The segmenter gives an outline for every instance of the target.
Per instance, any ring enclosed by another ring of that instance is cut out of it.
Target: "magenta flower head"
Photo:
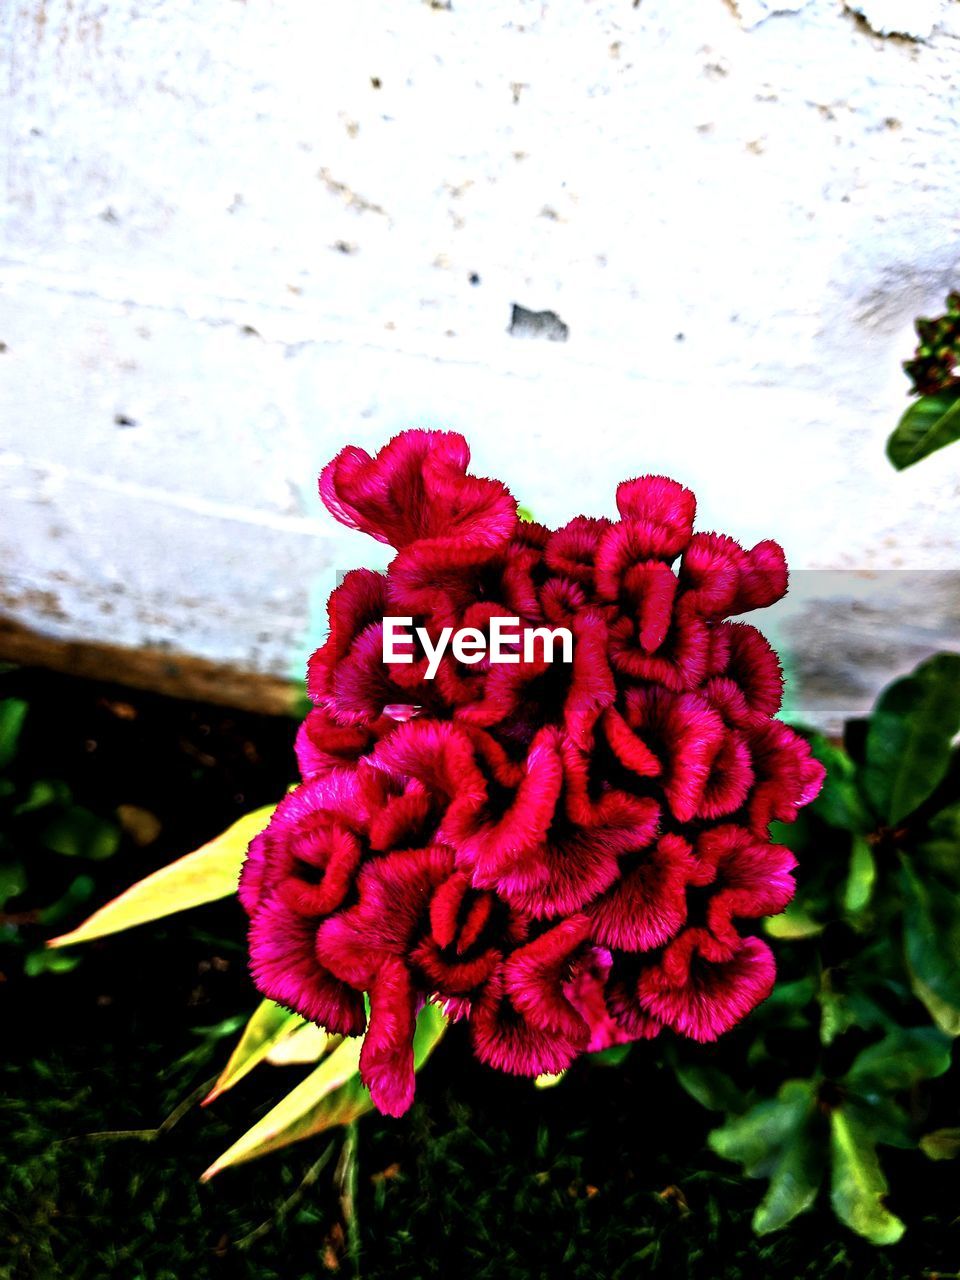
[[[457,434],[410,430],[390,441],[374,458],[354,446],[341,451],[320,476],[320,496],[337,519],[397,548],[386,574],[361,569],[348,573],[329,599],[329,637],[308,663],[308,688],[314,705],[296,739],[302,784],[281,802],[268,828],[251,843],[239,891],[250,920],[251,969],[260,992],[335,1033],[365,1034],[360,1071],[379,1110],[399,1116],[413,1101],[413,1025],[423,1002],[434,1001],[467,1026],[477,1058],[504,1071],[532,1076],[563,1070],[582,1052],[670,1031],[703,1042],[719,1037],[769,994],[774,980],[774,957],[748,924],[787,905],[793,891],[791,852],[770,841],[770,821],[789,822],[820,790],[824,772],[805,742],[776,718],[783,684],[777,656],[754,626],[726,619],[775,602],[786,590],[787,572],[781,547],[769,540],[747,550],[723,535],[693,532],[695,495],[673,480],[653,475],[623,482],[617,490],[618,520],[578,516],[556,531],[518,518],[516,501],[499,481],[468,476],[469,450]]]

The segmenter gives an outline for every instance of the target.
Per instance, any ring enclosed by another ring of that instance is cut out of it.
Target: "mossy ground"
[[[878,1251],[841,1228],[824,1202],[785,1231],[758,1241],[749,1223],[762,1188],[707,1151],[704,1137],[716,1119],[683,1094],[655,1045],[639,1047],[622,1067],[577,1067],[557,1088],[541,1091],[478,1067],[454,1030],[424,1069],[414,1109],[398,1123],[370,1115],[360,1122],[355,1258],[350,1257],[333,1173],[341,1139],[318,1172],[329,1140],[322,1138],[198,1184],[197,1174],[273,1101],[298,1070],[263,1067],[210,1109],[193,1108],[160,1137],[149,1135],[180,1102],[216,1073],[255,998],[245,974],[242,913],[229,902],[93,945],[73,972],[23,978],[14,948],[3,955],[0,1001],[4,1046],[0,1071],[0,1279],[183,1279],[313,1280],[326,1273],[406,1280],[430,1277],[513,1278],[752,1277],[930,1277],[960,1272],[960,1203],[945,1169],[890,1151],[891,1206],[912,1224],[902,1245]],[[96,869],[97,901],[214,833],[242,811],[279,796],[292,774],[293,723],[234,714],[27,672],[8,674],[6,692],[28,697],[32,707],[16,771],[66,778],[80,803],[106,815],[124,803],[148,810],[161,820],[160,836],[143,850],[130,841]],[[21,932],[41,936],[26,911]],[[32,884],[29,893],[42,903],[45,886]]]

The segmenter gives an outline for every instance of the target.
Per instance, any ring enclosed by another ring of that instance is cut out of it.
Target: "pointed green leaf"
[[[953,1159],[960,1155],[960,1128],[944,1128],[924,1135],[920,1140],[919,1144],[920,1148],[931,1160],[938,1161]]]
[[[118,897],[101,908],[74,930],[49,941],[47,945],[55,947],[84,942],[233,894],[236,890],[240,871],[248,844],[267,824],[275,806],[264,806],[241,818],[220,835],[200,848],[136,883]]]
[[[851,915],[860,913],[870,903],[876,879],[876,865],[871,846],[863,836],[857,835],[853,841],[848,876],[845,887],[843,903],[845,911]]]
[[[312,1072],[209,1167],[200,1178],[205,1182],[227,1167],[245,1162],[317,1134],[332,1127],[351,1123],[373,1107],[369,1092],[360,1080],[358,1069],[363,1037],[351,1037],[346,1039]],[[428,1003],[421,1011],[417,1021],[413,1044],[415,1070],[420,1068],[440,1040],[447,1026],[445,1017],[437,1006]]]
[[[960,1035],[960,903],[954,894],[939,892],[918,875],[910,860],[902,856],[900,882],[903,901],[905,954],[914,992],[925,1005],[939,1028],[948,1035]]]
[[[270,1000],[264,999],[249,1020],[223,1071],[210,1092],[203,1101],[203,1105],[207,1105],[224,1092],[231,1088],[267,1057],[273,1048],[304,1024],[304,1019]]]
[[[862,1124],[842,1107],[831,1111],[831,1155],[832,1159],[831,1202],[838,1217],[855,1231],[877,1245],[893,1244],[900,1239],[905,1229],[905,1225],[884,1206],[883,1200],[889,1189],[881,1169],[872,1137]]]
[[[951,741],[960,729],[960,654],[938,654],[920,665],[913,674],[893,683],[882,693],[869,723],[863,784],[871,803],[889,825],[896,826],[926,800],[945,776],[951,752]]]
[[[954,391],[946,391],[922,397],[912,404],[904,414],[888,441],[886,450],[888,458],[896,469],[902,470],[928,456],[935,451],[960,439],[960,399]]]

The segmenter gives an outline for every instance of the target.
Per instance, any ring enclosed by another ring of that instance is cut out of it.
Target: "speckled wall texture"
[[[702,526],[781,543],[801,573],[792,607],[773,621],[797,651],[801,713],[824,722],[862,703],[893,669],[942,644],[960,644],[960,450],[947,450],[898,476],[883,457],[884,440],[906,402],[899,362],[910,350],[912,317],[935,309],[960,276],[960,4],[955,0],[598,0],[591,2],[230,0],[0,1],[3,217],[0,283],[0,610],[50,635],[164,648],[272,674],[298,670],[337,568],[382,563],[382,550],[329,521],[314,495],[318,466],[348,440],[373,446],[404,425],[449,425],[469,435],[477,469],[503,475],[523,503],[547,521],[611,509],[614,482],[628,474],[665,470],[699,491]],[[557,319],[532,324],[522,313],[552,311]]]

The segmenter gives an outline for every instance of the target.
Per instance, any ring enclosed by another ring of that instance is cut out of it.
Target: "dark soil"
[[[693,1277],[942,1277],[960,1270],[959,1210],[950,1167],[885,1157],[892,1184],[891,1206],[912,1224],[902,1245],[879,1251],[839,1227],[825,1202],[785,1232],[757,1241],[749,1221],[763,1188],[706,1150],[704,1137],[717,1119],[681,1092],[656,1045],[636,1049],[623,1067],[579,1066],[555,1089],[540,1091],[477,1066],[454,1029],[419,1078],[417,1104],[401,1122],[368,1115],[360,1124],[356,1261],[349,1256],[333,1173],[342,1135],[317,1176],[315,1167],[330,1141],[321,1137],[199,1185],[196,1176],[298,1078],[298,1068],[261,1068],[210,1109],[192,1108],[161,1137],[150,1132],[183,1100],[217,1073],[256,998],[245,970],[244,919],[236,903],[218,904],[88,946],[72,972],[23,976],[22,953],[48,934],[32,912],[60,892],[39,858],[15,918],[16,943],[0,950],[0,1017],[4,1041],[0,1111],[0,1279],[68,1277],[72,1280],[204,1280],[208,1277],[308,1280],[330,1273],[408,1280],[430,1277]],[[63,928],[137,878],[203,842],[249,808],[278,798],[293,776],[293,721],[235,713],[25,670],[4,675],[2,696],[24,696],[31,708],[14,770],[20,778],[64,778],[79,804],[110,818],[122,804],[156,815],[160,834],[143,848],[128,834],[115,856],[92,867],[96,892]]]

